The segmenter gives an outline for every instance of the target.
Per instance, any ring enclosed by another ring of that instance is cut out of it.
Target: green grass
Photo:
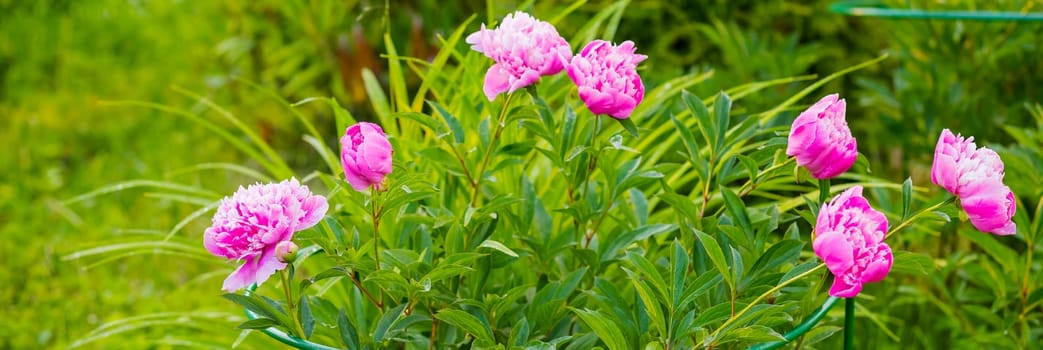
[[[220,61],[213,59],[214,45],[226,36],[220,5],[156,2],[134,6],[126,2],[110,1],[89,4],[51,2],[3,3],[0,24],[1,119],[0,136],[0,163],[6,167],[0,178],[0,234],[11,241],[0,249],[6,267],[0,275],[5,320],[0,327],[0,348],[62,348],[108,322],[160,312],[221,312],[217,320],[230,325],[228,317],[239,317],[220,300],[197,296],[218,292],[213,283],[219,276],[204,274],[222,266],[215,261],[188,260],[144,252],[105,264],[92,265],[97,259],[67,260],[68,254],[112,241],[137,240],[163,234],[199,206],[175,198],[154,196],[158,188],[144,187],[106,194],[69,204],[64,201],[116,182],[145,179],[203,185],[209,188],[230,188],[244,179],[219,170],[176,171],[203,162],[236,162],[242,157],[192,123],[148,109],[104,104],[106,100],[162,101],[190,109],[198,108],[169,88],[175,85],[206,92],[206,76],[220,70]],[[176,327],[149,327],[126,332],[119,339],[83,344],[90,348],[113,346],[140,348],[151,342],[173,342],[197,331],[180,332]],[[173,241],[197,245],[205,220],[196,220],[175,234]],[[187,325],[182,319],[151,322],[156,325]],[[227,341],[187,338],[225,348]]]

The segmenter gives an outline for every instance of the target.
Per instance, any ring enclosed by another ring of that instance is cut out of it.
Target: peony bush
[[[693,72],[646,91],[640,72],[647,57],[634,42],[592,37],[574,56],[569,42],[588,38],[562,36],[552,23],[519,11],[474,32],[469,20],[444,39],[444,48],[429,62],[418,64],[389,53],[390,72],[400,72],[407,61],[422,84],[409,96],[402,75],[390,76],[391,98],[378,88],[368,87],[376,115],[357,119],[331,99],[312,98],[291,107],[324,100],[333,111],[337,135],[321,135],[303,118],[311,134],[305,138],[328,169],[305,169],[303,178],[259,144],[262,166],[274,179],[251,184],[220,200],[201,242],[206,251],[235,265],[219,288],[249,316],[238,328],[259,331],[290,346],[308,349],[343,348],[608,349],[777,348],[794,341],[811,347],[838,332],[843,321],[846,347],[858,336],[853,324],[858,298],[873,298],[895,273],[909,272],[915,254],[888,242],[909,229],[934,230],[945,222],[976,229],[974,241],[992,248],[992,235],[1017,235],[1017,199],[1004,181],[1004,160],[995,152],[946,129],[939,138],[930,172],[935,187],[915,187],[910,179],[900,184],[874,177],[860,157],[844,99],[834,93],[808,101],[825,82],[885,59],[880,57],[818,81],[765,112],[742,107],[740,98],[791,80],[744,84],[703,99],[686,91],[709,75]],[[892,195],[901,196],[899,209],[873,204]],[[914,211],[914,195],[933,203]],[[841,300],[846,306],[842,313],[828,311]],[[324,142],[339,137],[339,148]]]

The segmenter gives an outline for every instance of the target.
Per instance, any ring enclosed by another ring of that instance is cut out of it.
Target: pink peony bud
[[[999,235],[1008,235],[1016,233],[1016,225],[1011,221],[1016,209],[1016,203],[1013,194],[1009,188],[1003,184],[1004,165],[999,155],[992,150],[984,147],[978,149],[972,137],[965,138],[960,135],[954,135],[946,128],[941,134],[937,143],[931,173],[933,182],[960,198],[960,204],[967,213],[972,224],[979,230]]]
[[[571,48],[551,24],[536,19],[527,13],[519,11],[505,17],[496,29],[487,29],[483,23],[481,30],[468,36],[465,41],[471,45],[473,50],[480,52],[496,62],[487,72],[484,84],[484,93],[491,102],[498,94],[505,92],[510,93],[534,83],[542,76],[555,74],[564,69],[566,60],[571,54]]]
[[[361,122],[348,128],[345,135],[341,139],[341,159],[346,179],[356,191],[363,191],[372,186],[381,191],[383,179],[392,171],[392,158],[393,150],[385,134],[379,125],[365,122]]]
[[[291,263],[296,259],[298,250],[298,246],[294,242],[290,241],[282,241],[277,244],[275,250],[275,255],[280,262],[287,263]]]
[[[243,260],[243,265],[225,279],[222,289],[230,293],[254,283],[260,284],[266,280],[276,271],[285,268],[286,264],[280,260],[276,250],[280,243],[290,241],[294,233],[314,226],[326,213],[328,206],[325,197],[312,194],[310,190],[295,179],[271,184],[254,184],[245,189],[241,187],[235,194],[222,200],[212,220],[212,225],[205,231],[203,241],[205,248],[214,255],[233,260]]]
[[[786,154],[795,157],[798,165],[806,167],[815,179],[827,179],[835,177],[847,171],[853,165],[857,158],[857,144],[849,129],[845,119],[846,103],[844,99],[839,99],[837,94],[832,94],[824,97],[799,115],[793,122],[788,140]]]
[[[864,283],[877,282],[883,279],[889,272],[893,263],[892,251],[883,240],[888,229],[888,223],[884,215],[870,207],[867,200],[862,196],[862,186],[855,186],[840,194],[829,203],[823,205],[819,212],[815,226],[816,235],[813,241],[813,250],[824,262],[835,278],[829,292],[832,296],[848,298],[856,296],[861,290]]]
[[[648,57],[637,53],[633,42],[627,40],[618,46],[602,40],[596,40],[587,44],[581,52],[573,58],[566,68],[570,78],[578,87],[579,96],[593,114],[606,114],[618,119],[627,119],[644,97],[644,87],[636,69],[638,64]]]

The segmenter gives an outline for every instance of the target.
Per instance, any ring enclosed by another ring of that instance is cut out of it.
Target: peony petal
[[[855,264],[854,259],[854,249],[841,232],[833,231],[817,233],[813,243],[813,249],[817,256],[821,258],[832,273],[837,276],[843,275]]]
[[[483,87],[483,91],[488,99],[490,101],[494,101],[499,94],[508,90],[510,85],[510,74],[498,63],[490,67],[486,74]]]
[[[836,277],[828,293],[832,296],[836,297],[847,298],[852,298],[858,295],[862,288],[862,284],[857,282],[852,284],[848,284],[844,279],[840,277]]]
[[[1003,235],[1007,235],[1016,233],[1016,227],[1012,220],[1015,202],[1013,195],[1009,188],[1001,183],[999,179],[993,179],[978,183],[973,187],[969,187],[969,191],[961,198],[960,202],[972,224],[980,231]]]
[[[540,77],[540,73],[535,70],[526,70],[519,76],[514,78],[510,84],[507,92],[511,93],[527,86],[534,84]]]
[[[277,260],[274,251],[277,245],[272,245],[266,248],[262,254],[258,256],[248,258],[239,268],[226,278],[223,284],[222,290],[229,292],[234,292],[255,283],[259,285],[265,281],[273,274],[277,271],[285,268],[286,264]]]
[[[890,271],[893,263],[893,257],[892,252],[889,246],[885,244],[881,244],[878,248],[879,257],[872,260],[867,263],[866,269],[863,273],[863,282],[878,282],[885,278]]]
[[[325,197],[319,196],[312,196],[304,200],[304,202],[301,209],[305,211],[305,215],[300,218],[300,220],[295,229],[299,231],[305,229],[309,228],[317,224],[325,215],[328,210],[328,203]]]
[[[365,178],[372,183],[378,183],[382,181],[384,177],[392,171],[392,148],[389,142],[383,134],[374,131],[367,134],[365,140],[360,147],[358,158],[359,170],[359,175]]]

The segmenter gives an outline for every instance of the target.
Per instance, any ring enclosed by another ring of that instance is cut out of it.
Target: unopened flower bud
[[[278,243],[275,249],[275,256],[280,262],[289,263],[293,262],[297,258],[298,246],[291,241],[283,241]]]

